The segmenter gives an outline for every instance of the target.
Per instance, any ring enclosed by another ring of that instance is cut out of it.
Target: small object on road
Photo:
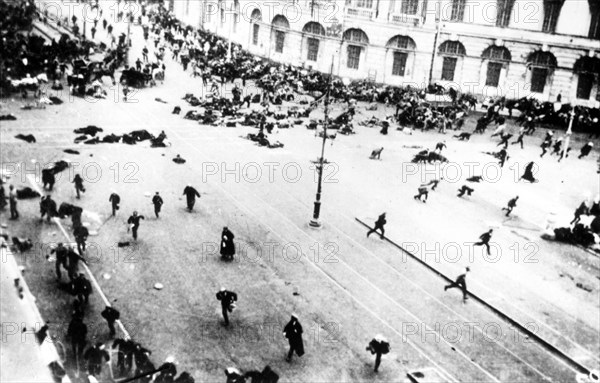
[[[104,273],[103,276],[104,279],[107,280],[111,279],[111,275],[107,273]]]
[[[160,102],[166,104],[168,103],[160,98],[155,98],[155,101]]]
[[[164,288],[163,284],[159,283],[157,283],[154,285],[154,289],[158,290],[162,290]]]
[[[185,159],[181,158],[179,154],[177,154],[177,156],[173,159],[173,163],[174,162],[178,164],[183,164],[187,161]]]
[[[382,146],[381,148],[373,150],[370,157],[368,158],[372,159],[376,159],[380,160],[381,152],[382,152],[384,148]]]
[[[576,283],[576,287],[577,287],[585,291],[590,292],[594,290],[591,287],[584,285],[581,283]]]
[[[63,152],[70,154],[77,154],[77,155],[81,153],[75,150],[69,149],[65,149]]]
[[[35,143],[36,141],[35,137],[31,134],[27,135],[19,134],[15,136],[15,138],[20,139],[29,143]]]

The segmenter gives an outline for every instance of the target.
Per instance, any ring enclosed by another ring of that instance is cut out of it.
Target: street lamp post
[[[566,134],[565,147],[562,153],[561,160],[564,160],[567,151],[570,143],[570,138],[572,134],[572,127],[574,119],[575,114],[574,109],[570,111],[570,116],[568,128]]]
[[[228,62],[230,62],[232,58],[232,31],[233,25],[236,21],[235,12],[232,19],[229,24],[228,37],[228,49],[226,58]]]
[[[560,181],[556,188],[556,201],[553,205],[555,208],[551,210],[547,219],[545,233],[546,235],[553,236],[558,214],[558,210],[556,209],[560,204],[563,191],[563,185],[564,181],[561,176],[559,180]],[[574,110],[571,110],[570,115],[569,121],[568,128],[565,135],[566,136],[565,145],[562,152],[560,161],[562,161],[565,159],[570,142],[570,137],[572,134],[572,127],[574,119],[575,114]],[[561,165],[561,175],[565,174],[564,169],[565,166],[563,161],[563,165]]]
[[[435,18],[436,26],[436,30],[434,38],[433,48],[428,78],[428,85],[432,85],[433,75],[433,69],[435,62],[437,50],[437,43],[439,38],[440,32],[441,22],[440,7],[440,3],[438,2],[435,4],[436,8],[436,13]]]
[[[329,79],[324,102],[324,113],[323,136],[321,151],[321,155],[317,167],[318,177],[318,181],[316,197],[314,204],[313,217],[310,221],[309,226],[317,228],[323,226],[319,218],[320,216],[321,203],[322,183],[323,167],[325,162],[324,153],[327,137],[327,129],[329,122],[329,111],[330,95],[332,79],[333,65],[333,55],[332,60]]]
[[[126,49],[126,58],[125,63],[126,61],[126,67],[129,67],[129,57],[130,53],[129,53],[131,46],[130,29],[131,23],[129,18],[128,17],[127,30]]]

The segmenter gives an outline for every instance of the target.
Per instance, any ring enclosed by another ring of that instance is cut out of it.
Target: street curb
[[[0,244],[4,247],[0,248],[0,253],[3,253],[2,259],[3,263],[4,273],[8,273],[18,277],[19,285],[22,289],[22,296],[21,300],[29,305],[34,317],[41,323],[46,323],[41,314],[35,301],[35,297],[30,290],[26,280],[19,269],[18,264],[11,250],[8,242],[4,238],[0,237]],[[51,361],[47,366],[50,376],[54,376],[50,366],[53,363],[57,363],[62,369],[66,371],[63,364],[60,359],[58,351],[52,342],[48,343],[48,339],[52,339],[51,336],[49,329],[46,334],[46,339],[40,344],[38,344],[37,350],[42,354],[49,353]],[[71,381],[66,374],[63,378],[63,382],[67,383]],[[2,233],[6,233],[6,230],[2,229]]]

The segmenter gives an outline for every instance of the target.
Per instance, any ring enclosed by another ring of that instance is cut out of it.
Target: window
[[[412,44],[412,40],[410,37],[406,36],[398,36],[394,38],[393,38],[388,45],[389,46],[393,46],[394,48],[405,49],[414,49],[414,44]]]
[[[455,57],[444,57],[443,60],[442,74],[442,78],[440,78],[444,81],[454,81],[454,79],[455,71],[458,59]]]
[[[556,67],[557,63],[556,59],[552,53],[548,52],[537,51],[533,53],[528,57],[528,61],[535,65],[539,66],[550,67]]]
[[[493,62],[489,62],[488,64],[487,71],[486,86],[489,86],[496,87],[499,85],[500,75],[503,65],[502,63]]]
[[[373,0],[356,0],[355,5],[358,8],[366,8],[371,9],[373,6]]]
[[[359,46],[353,45],[349,45],[347,48],[347,67],[350,69],[357,69],[359,68],[361,49],[363,49]]]
[[[253,45],[258,45],[259,34],[260,26],[257,24],[253,24]]]
[[[322,25],[317,22],[309,22],[303,27],[303,32],[316,35],[326,35],[326,33],[325,29]]]
[[[440,54],[451,55],[462,56],[466,55],[466,51],[462,43],[461,43],[457,41],[447,41],[440,45],[439,52]]]
[[[584,99],[588,100],[590,98],[592,87],[594,80],[593,74],[587,73],[579,73],[578,83],[577,88],[577,99]]]
[[[509,26],[510,19],[514,3],[515,0],[497,0],[497,16],[496,25],[501,27],[505,27]]]
[[[400,13],[410,15],[416,15],[417,13],[419,0],[402,0]]]
[[[403,76],[405,75],[406,65],[408,54],[404,52],[394,52],[393,57],[392,75],[397,76]]]
[[[465,6],[466,0],[453,0],[452,5],[450,19],[450,21],[456,21],[458,22],[463,21],[464,17]]]
[[[289,22],[285,16],[280,15],[276,15],[273,19],[272,21],[272,25],[281,29],[289,29],[290,27]]]
[[[544,93],[545,85],[548,77],[557,66],[557,62],[555,57],[552,53],[537,50],[531,53],[527,59],[528,66],[531,65],[531,88],[532,92]]]
[[[535,67],[532,68],[531,83],[531,91],[538,93],[543,93],[545,87],[546,81],[548,74],[548,69],[544,68]]]
[[[308,38],[308,47],[307,60],[312,61],[317,61],[319,46],[319,40],[314,38]]]
[[[275,31],[275,51],[279,53],[282,53],[283,51],[285,39],[285,33],[282,31]]]
[[[544,0],[544,18],[542,28],[542,32],[554,33],[555,31],[558,19],[564,0]]]
[[[251,15],[251,20],[255,22],[263,20],[262,19],[262,15],[259,9],[254,9]]]
[[[368,44],[369,40],[367,36],[362,30],[358,29],[349,29],[344,32],[343,39],[346,40],[359,43]]]
[[[492,60],[503,61],[511,61],[511,55],[509,50],[503,47],[498,46],[494,45],[489,47],[483,52],[482,57]]]

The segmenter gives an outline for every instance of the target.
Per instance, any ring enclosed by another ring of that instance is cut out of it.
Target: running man
[[[457,277],[455,281],[444,287],[444,291],[447,291],[449,289],[456,288],[460,288],[463,294],[463,301],[464,303],[468,299],[467,290],[466,277],[469,272],[470,272],[470,268],[466,266],[465,273],[461,274]]]
[[[367,239],[372,233],[376,232],[376,230],[380,229],[381,233],[380,237],[383,241],[384,237],[384,232],[385,234],[384,225],[387,223],[386,218],[386,214],[384,211],[384,213],[380,215],[374,225],[375,225],[373,229],[369,230],[367,234]]]
[[[482,246],[482,245],[486,246],[488,256],[489,254],[490,256],[490,249],[489,242],[491,238],[493,230],[494,229],[490,229],[489,231],[480,235],[480,241],[475,243],[474,242],[474,246]]]
[[[503,207],[502,210],[506,210],[507,211],[506,216],[508,217],[512,211],[516,206],[517,201],[519,198],[519,196],[516,196],[516,197],[508,201],[507,207]]]

